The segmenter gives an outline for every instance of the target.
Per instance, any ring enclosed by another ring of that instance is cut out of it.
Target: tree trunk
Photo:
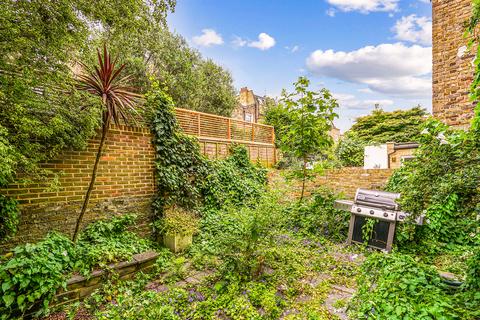
[[[86,211],[90,197],[92,191],[95,183],[97,172],[99,161],[101,157],[105,140],[109,129],[110,120],[108,119],[104,122],[102,130],[102,134],[94,165],[90,183],[87,191],[81,211],[79,216],[77,220],[75,230],[73,236],[73,242],[76,242],[78,238],[79,229]]]
[[[303,174],[302,189],[301,193],[300,202],[303,201],[304,195],[305,186],[306,180],[306,162],[307,164],[305,157],[303,160]]]

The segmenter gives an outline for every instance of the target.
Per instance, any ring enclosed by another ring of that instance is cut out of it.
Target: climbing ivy
[[[19,210],[17,206],[17,201],[3,195],[0,195],[0,242],[6,239],[11,235],[15,234],[17,230],[17,226],[19,221]]]
[[[473,0],[473,9],[471,18],[466,22],[466,27],[465,36],[469,38],[468,45],[475,55],[473,63],[475,69],[474,73],[473,80],[470,87],[470,97],[472,101],[480,101],[480,46],[478,45],[480,41],[480,37],[478,33],[478,25],[480,21],[480,0]],[[475,108],[475,114],[474,118],[472,122],[472,129],[478,133],[480,130],[480,106],[477,104]]]
[[[247,151],[244,147],[233,145],[230,150],[230,156],[223,160],[210,160],[201,154],[197,138],[184,134],[176,121],[173,100],[162,90],[157,82],[153,82],[151,90],[146,95],[146,108],[153,134],[153,143],[156,154],[155,164],[156,172],[157,196],[154,202],[154,214],[156,219],[162,217],[165,209],[174,205],[187,209],[201,211],[202,208],[218,208],[228,203],[241,204],[259,196],[266,182],[266,170],[253,165],[249,159]]]
[[[162,215],[163,208],[176,204],[186,208],[194,208],[198,207],[201,197],[201,187],[208,174],[209,168],[208,161],[200,154],[199,145],[196,139],[185,134],[181,131],[175,117],[173,99],[162,90],[157,82],[152,83],[152,89],[146,96],[146,105],[152,112],[151,128],[154,136],[153,141],[156,154],[155,164],[156,172],[156,181],[158,189],[158,193],[154,205],[156,213]]]

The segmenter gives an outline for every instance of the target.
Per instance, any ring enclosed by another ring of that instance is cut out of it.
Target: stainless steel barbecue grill
[[[359,243],[363,242],[362,233],[362,227],[365,223],[367,218],[372,218],[378,220],[374,227],[372,237],[367,245],[377,248],[390,251],[393,243],[396,222],[402,222],[406,221],[421,225],[423,222],[423,216],[414,219],[410,219],[410,214],[402,211],[397,201],[400,197],[400,193],[394,193],[382,191],[364,189],[358,188],[353,201],[345,200],[339,200],[335,201],[335,208],[351,212],[348,241],[350,243],[355,242]]]

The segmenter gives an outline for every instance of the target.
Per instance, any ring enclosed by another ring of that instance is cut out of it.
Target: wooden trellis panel
[[[176,115],[181,127],[186,133],[200,137],[204,137],[229,140],[236,142],[252,142],[273,145],[275,140],[274,127],[256,123],[247,122],[239,120],[210,114],[184,109],[176,108]]]
[[[273,166],[276,162],[275,138],[274,129],[272,126],[249,122],[180,108],[175,108],[176,116],[179,123],[184,132],[198,137],[201,145],[201,151],[211,159],[218,159],[226,157],[228,153],[228,145],[232,143],[238,143],[246,145],[249,151],[250,159],[255,162],[260,162],[267,166]]]

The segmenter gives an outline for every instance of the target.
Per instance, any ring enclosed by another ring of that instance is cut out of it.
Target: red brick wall
[[[106,140],[103,155],[100,161],[95,186],[91,196],[91,200],[84,219],[85,224],[99,218],[104,218],[114,214],[135,213],[139,215],[137,227],[142,234],[149,231],[148,225],[151,209],[151,203],[154,193],[154,150],[151,144],[151,135],[148,129],[120,126],[122,127],[112,127]],[[42,165],[58,175],[58,188],[49,190],[46,184],[13,184],[1,192],[7,195],[18,199],[21,205],[21,219],[17,236],[8,243],[3,244],[4,249],[18,243],[32,242],[43,237],[50,231],[56,230],[69,234],[73,232],[75,222],[81,207],[82,201],[89,183],[99,142],[99,136],[90,141],[86,150],[66,152],[57,159]]]
[[[467,44],[467,39],[464,38],[464,24],[471,15],[472,7],[472,0],[432,0],[433,26],[433,76],[433,115],[449,125],[463,128],[468,127],[473,114],[473,104],[469,99],[468,95],[469,87],[472,81],[473,69],[471,62],[474,57],[468,52],[462,56],[458,56],[459,49]]]

